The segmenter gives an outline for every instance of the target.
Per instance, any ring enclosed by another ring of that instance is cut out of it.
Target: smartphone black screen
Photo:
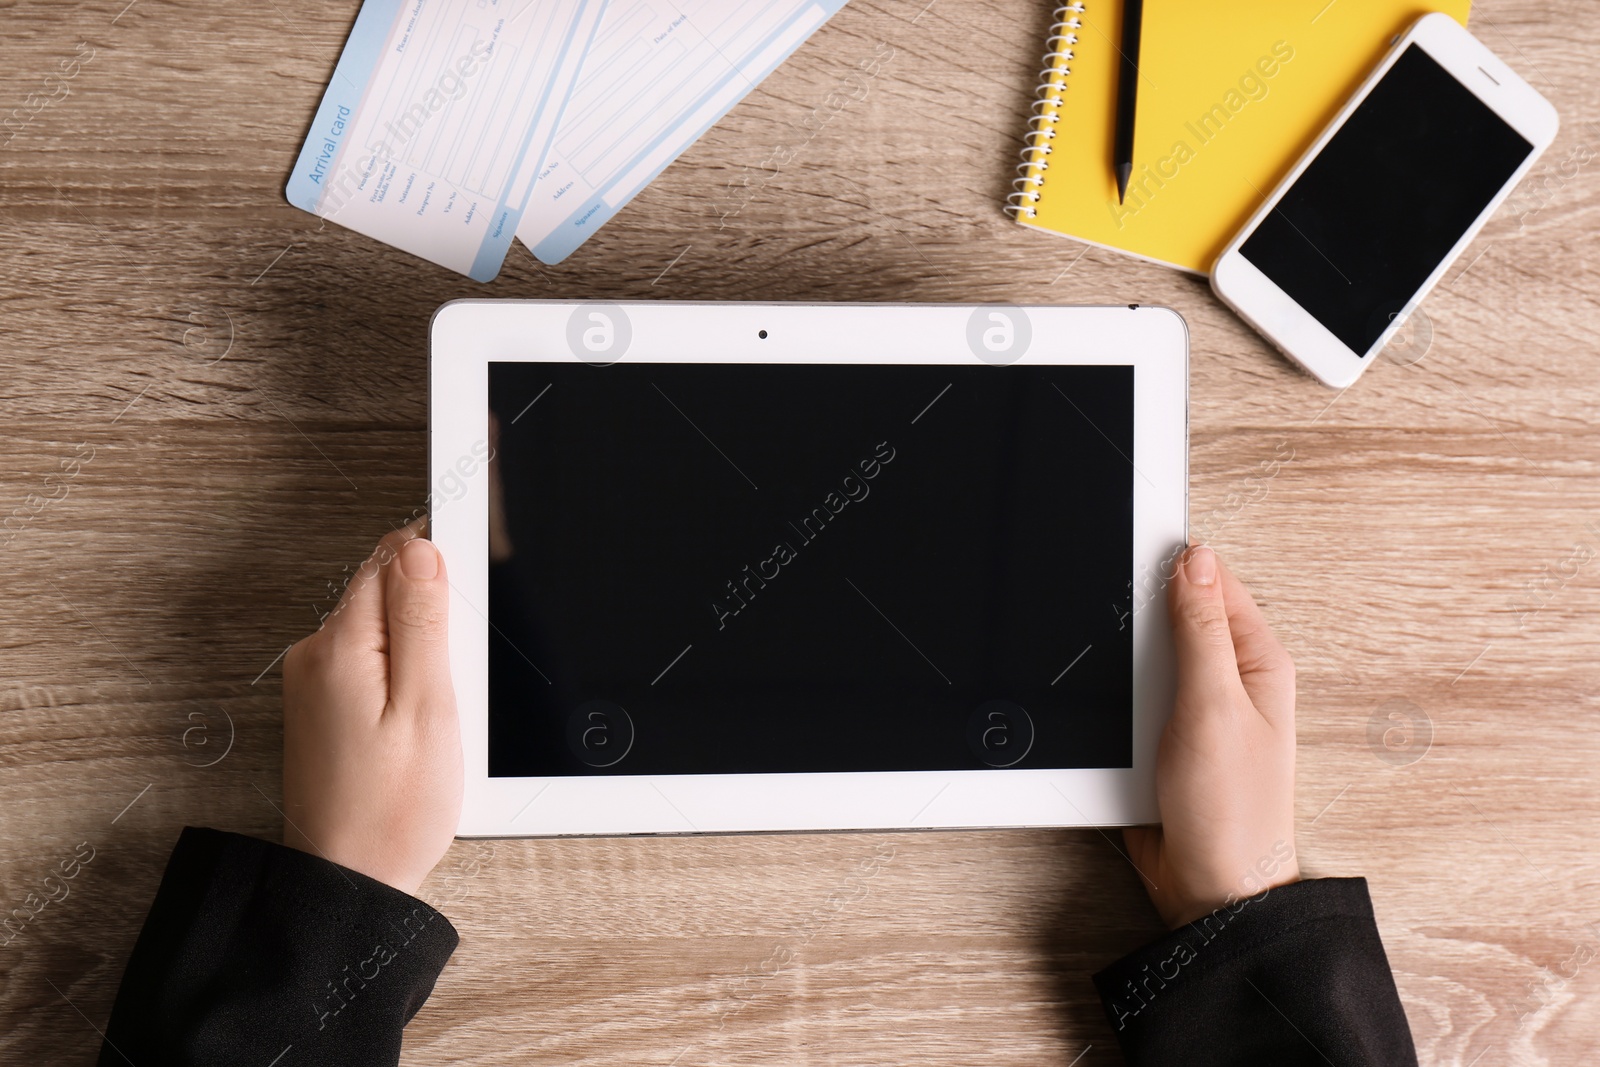
[[[1241,247],[1239,252],[1354,352],[1363,356],[1530,153],[1533,146],[1417,45],[1410,45]]]

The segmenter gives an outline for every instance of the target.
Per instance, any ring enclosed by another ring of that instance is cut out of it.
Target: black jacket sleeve
[[[248,837],[206,829],[184,829],[125,971],[98,1060],[101,1067],[243,1063],[289,1067],[313,1064],[394,1066],[399,1060],[402,1030],[424,1002],[459,939],[449,921],[422,901],[356,872],[303,852]]]
[[[1417,1060],[1408,1025],[1375,923],[1365,878],[1312,880],[1283,886],[1232,904],[1171,933],[1100,972],[1093,979],[1131,1067],[1182,1064],[1186,1067],[1241,1067],[1247,1065],[1345,1067],[1415,1067]]]

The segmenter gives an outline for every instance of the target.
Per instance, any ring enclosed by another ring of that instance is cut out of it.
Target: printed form
[[[541,261],[553,264],[566,257],[726,113],[846,2],[841,0],[610,0],[551,148],[517,228],[517,236]]]
[[[497,275],[602,16],[606,0],[366,0],[319,109],[286,191],[291,204],[483,282]]]

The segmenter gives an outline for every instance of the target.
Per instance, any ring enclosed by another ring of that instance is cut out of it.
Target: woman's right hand
[[[1173,714],[1161,740],[1156,765],[1156,788],[1162,826],[1126,829],[1125,842],[1158,911],[1170,928],[1179,927],[1236,900],[1300,878],[1294,846],[1295,670],[1289,655],[1272,633],[1251,595],[1208,546],[1186,550],[1167,591],[1177,657],[1177,692]]]

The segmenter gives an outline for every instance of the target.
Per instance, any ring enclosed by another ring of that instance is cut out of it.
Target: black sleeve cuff
[[[1374,1065],[1414,1067],[1417,1061],[1409,1029],[1377,930],[1365,878],[1313,880],[1286,885],[1234,903],[1166,935],[1093,976],[1106,1011],[1131,1067],[1180,1063],[1197,1067],[1258,1064]]]
[[[402,1030],[426,999],[459,939],[449,921],[422,901],[368,877],[312,855],[250,837],[193,827],[184,829],[127,966],[107,1030],[99,1063],[209,1064],[230,1062],[329,1063],[391,1067],[398,1062]]]

